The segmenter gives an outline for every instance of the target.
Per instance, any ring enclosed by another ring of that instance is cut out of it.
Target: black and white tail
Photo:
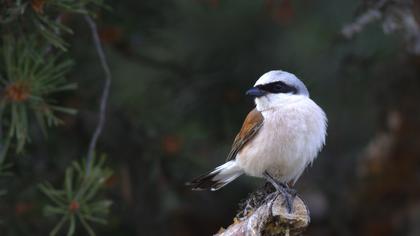
[[[212,171],[196,178],[190,182],[187,183],[187,185],[192,187],[192,190],[206,190],[210,189],[211,191],[215,191],[221,188],[243,174],[243,170],[236,164],[235,160],[232,160],[216,168]]]

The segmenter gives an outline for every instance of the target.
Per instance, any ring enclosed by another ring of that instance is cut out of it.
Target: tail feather
[[[218,167],[214,170],[210,172],[200,176],[192,180],[192,181],[186,184],[189,186],[191,186],[192,190],[206,190],[211,189],[209,190],[215,191],[221,188],[238,177],[243,174],[242,169],[238,166],[234,160],[232,160]]]

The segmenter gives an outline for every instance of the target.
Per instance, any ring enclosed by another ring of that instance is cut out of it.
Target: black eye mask
[[[297,90],[295,87],[291,86],[288,85],[283,82],[279,81],[270,83],[267,84],[255,86],[258,88],[264,91],[271,93],[290,93],[297,94]]]

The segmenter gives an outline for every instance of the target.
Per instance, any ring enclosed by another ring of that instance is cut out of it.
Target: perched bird
[[[251,176],[264,178],[274,186],[278,194],[283,194],[289,212],[291,211],[294,197],[296,192],[289,188],[289,184],[293,185],[301,175],[305,168],[312,163],[325,143],[327,122],[326,114],[315,102],[310,99],[308,90],[302,81],[293,74],[279,70],[275,70],[266,73],[259,78],[253,87],[245,93],[254,98],[256,106],[247,116],[233,143],[232,147],[225,164],[219,166],[207,173],[196,178],[187,184],[194,190],[217,190],[244,174]]]

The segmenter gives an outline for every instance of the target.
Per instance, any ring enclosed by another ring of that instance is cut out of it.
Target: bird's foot
[[[276,191],[274,192],[269,194],[266,198],[266,202],[269,202],[270,206],[270,208],[271,210],[276,199],[280,196],[282,196],[283,200],[282,205],[286,207],[288,213],[292,213],[293,209],[293,205],[294,199],[296,195],[293,195],[291,194],[287,191]]]
[[[266,172],[265,175],[267,180],[275,187],[276,191],[267,196],[268,199],[271,199],[271,208],[274,201],[279,195],[283,195],[284,200],[282,204],[287,208],[288,213],[291,213],[293,209],[293,203],[297,193],[297,191],[291,188],[290,188],[285,184],[279,182]]]
[[[296,190],[289,187],[286,187],[286,190],[289,195],[292,195],[290,196],[294,199],[296,196],[297,195],[297,191]]]
[[[290,194],[287,190],[285,193],[282,193],[284,198],[283,205],[285,205],[287,209],[288,213],[292,213],[293,209],[293,207],[294,199],[296,195],[296,191],[294,191],[295,193],[294,195]]]

